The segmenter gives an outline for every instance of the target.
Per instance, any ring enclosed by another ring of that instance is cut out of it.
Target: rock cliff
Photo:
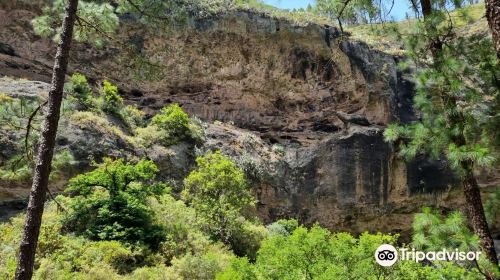
[[[164,177],[178,180],[192,168],[195,150],[219,149],[231,156],[244,168],[254,187],[260,215],[266,221],[293,216],[308,224],[318,222],[334,230],[409,232],[413,214],[426,204],[447,208],[447,204],[460,205],[461,201],[455,175],[448,169],[446,162],[431,162],[423,157],[408,164],[397,158],[393,147],[383,141],[382,130],[392,121],[408,122],[416,119],[411,103],[413,92],[411,73],[398,71],[398,58],[369,48],[366,44],[341,37],[334,27],[311,24],[303,26],[255,12],[236,10],[209,18],[190,20],[188,26],[166,32],[144,28],[131,17],[123,17],[120,29],[105,48],[96,48],[88,44],[74,44],[69,71],[83,73],[95,82],[105,77],[118,85],[127,102],[136,104],[150,114],[170,103],[179,103],[185,111],[207,123],[205,143],[193,149],[186,144],[174,147],[156,147],[154,151],[137,151],[128,144],[93,128],[84,128],[62,122],[59,146],[68,146],[83,167],[88,166],[89,158],[107,154],[130,157],[149,156],[159,163]],[[0,8],[0,75],[48,82],[55,48],[51,41],[34,35],[29,22],[39,11],[36,7],[2,4]],[[10,199],[26,196],[29,186],[19,186]],[[10,186],[0,185],[0,192],[6,192]]]

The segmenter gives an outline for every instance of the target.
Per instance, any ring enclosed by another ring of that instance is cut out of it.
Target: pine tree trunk
[[[474,232],[480,239],[480,244],[482,249],[486,256],[492,263],[497,264],[498,260],[495,249],[494,244],[485,215],[479,187],[476,179],[473,173],[473,162],[462,162],[462,167],[465,173],[462,179],[464,194],[466,202],[466,206],[470,221],[472,225]]]
[[[15,279],[20,280],[32,279],[33,269],[38,239],[44,207],[46,193],[53,155],[62,99],[64,82],[67,70],[69,55],[77,9],[78,0],[69,0],[65,12],[62,27],[61,39],[57,49],[47,107],[48,108],[42,129],[39,149],[35,167],[32,186],[26,216],[24,231],[21,242]]]
[[[490,29],[492,33],[493,43],[494,43],[498,59],[500,60],[500,0],[487,0],[485,1],[486,9],[486,15]]]

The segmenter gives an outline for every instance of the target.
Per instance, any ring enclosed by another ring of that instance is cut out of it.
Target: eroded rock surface
[[[207,122],[205,145],[197,147],[156,147],[150,151],[137,151],[126,143],[102,134],[63,124],[59,138],[79,159],[88,158],[89,154],[106,155],[116,147],[126,155],[137,157],[150,155],[160,166],[166,178],[181,179],[193,166],[195,150],[219,149],[231,156],[245,169],[255,188],[260,216],[267,222],[280,218],[295,217],[308,224],[318,222],[334,230],[409,232],[413,215],[424,205],[454,208],[462,203],[456,188],[456,177],[447,167],[445,162],[430,162],[423,158],[410,163],[397,159],[393,147],[383,141],[382,133],[385,126],[393,121],[410,122],[416,118],[411,105],[413,90],[410,74],[397,71],[398,58],[369,48],[366,44],[335,38],[335,28],[314,25],[302,26],[248,11],[236,11],[211,18],[191,20],[189,27],[169,32],[146,29],[132,19],[123,19],[120,30],[113,35],[116,41],[101,49],[85,44],[74,44],[69,71],[84,73],[93,83],[106,78],[117,84],[128,102],[136,104],[150,114],[170,103],[177,102],[190,114]],[[0,10],[0,44],[0,74],[48,82],[55,48],[51,41],[34,35],[28,23],[37,13],[37,9],[3,5]]]

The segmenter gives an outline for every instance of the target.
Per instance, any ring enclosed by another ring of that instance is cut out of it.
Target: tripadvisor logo
[[[396,249],[396,248],[391,245],[387,244],[382,244],[384,245],[379,246],[376,251],[375,254],[375,258],[376,262],[382,266],[386,267],[391,266],[397,261],[398,257],[398,253]]]
[[[374,255],[377,263],[382,266],[388,267],[394,265],[398,259],[405,260],[411,260],[417,262],[417,263],[425,260],[432,261],[478,261],[481,252],[464,252],[457,249],[450,251],[443,249],[439,251],[431,251],[425,252],[407,248],[401,248],[397,249],[393,246],[388,244],[383,244],[377,248]]]

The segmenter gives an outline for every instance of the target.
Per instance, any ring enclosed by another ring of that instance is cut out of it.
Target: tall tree
[[[500,0],[487,0],[485,1],[486,9],[486,15],[490,29],[492,33],[492,36],[495,46],[498,59],[500,60]]]
[[[399,145],[400,153],[411,159],[419,152],[428,151],[435,157],[445,154],[460,175],[469,219],[475,234],[480,238],[480,245],[489,260],[496,265],[498,261],[493,241],[484,212],[480,191],[474,171],[476,165],[490,166],[494,161],[488,141],[487,128],[496,113],[494,102],[488,101],[498,96],[498,77],[500,73],[495,56],[492,52],[491,44],[486,38],[457,36],[448,13],[436,9],[438,3],[430,0],[420,0],[420,7],[416,7],[416,1],[411,1],[423,16],[423,20],[416,25],[417,34],[408,35],[408,49],[410,57],[421,66],[417,74],[417,92],[414,98],[416,108],[419,112],[420,120],[412,124],[399,126],[391,125],[385,132],[386,140],[397,141],[404,139]]]
[[[60,115],[60,109],[63,96],[63,88],[68,65],[69,55],[73,34],[74,25],[76,18],[78,0],[69,0],[66,8],[62,25],[62,29],[56,55],[47,105],[47,111],[42,129],[38,154],[35,166],[32,187],[30,194],[23,235],[20,246],[16,276],[17,280],[31,279],[33,272],[34,261],[43,212],[52,160],[55,141]]]
[[[147,27],[161,27],[168,28],[173,21],[184,22],[188,14],[198,14],[202,11],[218,12],[227,8],[226,0],[214,0],[209,3],[205,1],[189,1],[167,0],[158,1],[136,0],[96,1],[60,0],[54,0],[51,6],[46,7],[43,14],[32,21],[35,33],[47,37],[51,36],[54,40],[59,42],[55,59],[51,84],[47,106],[47,110],[42,128],[37,159],[35,165],[32,187],[29,200],[23,236],[21,241],[16,274],[16,280],[32,279],[34,262],[44,207],[57,131],[63,94],[63,90],[72,40],[94,42],[98,47],[119,25],[118,14],[134,13],[140,16],[139,21]],[[55,27],[63,25],[61,29]]]
[[[486,218],[479,188],[474,172],[474,161],[470,159],[466,159],[459,162],[463,172],[462,179],[463,188],[468,214],[474,231],[479,237],[481,241],[481,245],[489,260],[497,265],[498,261],[495,249],[493,239],[490,232]],[[447,122],[461,129],[450,140],[458,147],[462,147],[468,145],[465,135],[464,127],[466,123],[465,116],[460,112],[454,110],[458,107],[457,98],[451,94],[442,94],[443,103],[449,107],[450,111],[447,115]],[[430,33],[430,46],[435,65],[439,68],[444,67],[443,54],[443,43],[436,30],[435,25],[429,23]],[[422,13],[425,20],[432,21],[433,13],[431,0],[421,0]]]

